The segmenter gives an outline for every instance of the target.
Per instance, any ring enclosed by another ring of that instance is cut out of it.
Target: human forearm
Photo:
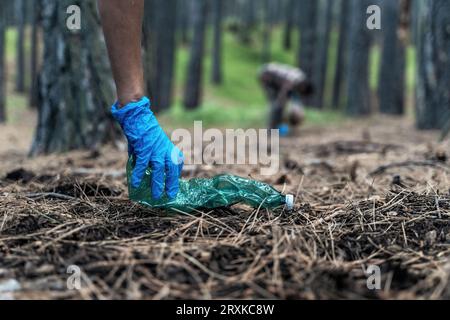
[[[118,100],[121,106],[123,106],[130,102],[139,100],[145,94],[141,52],[141,39],[142,23],[144,8],[144,0],[98,0],[98,5],[112,68],[113,73],[116,84]]]

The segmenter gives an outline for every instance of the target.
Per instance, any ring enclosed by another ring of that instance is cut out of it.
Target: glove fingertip
[[[179,187],[177,183],[176,185],[173,186],[168,188],[167,192],[167,196],[168,196],[170,200],[172,200],[176,198],[179,191]]]
[[[160,200],[162,197],[163,192],[162,187],[153,185],[152,190],[152,198],[156,200]]]
[[[132,178],[132,184],[131,182],[132,187],[136,189],[137,187],[138,189],[140,185],[142,180],[137,178],[137,177],[133,175]]]
[[[159,162],[153,162],[152,165],[153,172],[152,173],[152,182],[151,187],[152,195],[153,199],[157,200],[161,199],[164,189],[164,164],[158,161]]]
[[[177,196],[179,189],[179,178],[181,173],[180,166],[181,165],[177,165],[170,161],[169,161],[167,162],[166,163],[166,172],[167,176],[166,183],[166,194],[167,194],[169,198],[173,199]]]
[[[178,165],[184,162],[184,156],[180,149],[177,147],[173,147],[170,153],[170,159],[173,165]]]
[[[132,184],[133,188],[139,188],[140,185],[145,174],[146,169],[146,165],[144,165],[140,164],[144,162],[138,160],[132,174]]]

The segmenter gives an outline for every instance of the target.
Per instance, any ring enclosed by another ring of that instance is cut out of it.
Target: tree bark
[[[321,22],[318,29],[318,37],[316,58],[315,63],[316,63],[313,78],[313,84],[315,88],[315,99],[314,105],[318,108],[323,108],[324,106],[325,93],[326,77],[328,68],[328,58],[329,48],[333,9],[333,0],[325,0],[320,3],[324,6],[321,9]]]
[[[38,61],[39,49],[38,34],[40,26],[40,1],[35,0],[33,1],[32,20],[31,48],[30,76],[31,80],[31,84],[29,102],[30,107],[36,107],[38,103]]]
[[[256,12],[256,8],[257,6],[255,2],[257,0],[246,0],[243,10],[243,14],[244,24],[246,28],[249,32],[254,28],[257,23]]]
[[[236,15],[240,17],[240,23],[238,31],[238,39],[244,44],[249,46],[252,42],[252,34],[257,25],[258,20],[257,14],[257,10],[259,2],[266,0],[260,0],[257,4],[257,0],[246,0],[244,1],[237,1],[236,9],[237,9]],[[263,1],[262,5],[264,6],[265,4]]]
[[[297,10],[297,3],[299,3],[295,0],[287,0],[285,10],[285,25],[283,39],[283,47],[286,51],[290,51],[292,48],[292,33],[295,20],[295,14]]]
[[[189,17],[190,17],[189,13],[190,5],[191,5],[190,0],[177,0],[177,4],[178,28],[180,35],[181,44],[183,45],[187,45],[189,41],[190,20]]]
[[[190,52],[190,60],[188,66],[184,100],[184,104],[187,109],[194,109],[200,106],[202,96],[203,64],[205,41],[207,14],[207,0],[193,0],[193,26],[194,32]]]
[[[272,20],[272,7],[271,5],[273,0],[262,0],[263,2],[263,12],[264,16],[263,27],[263,39],[262,62],[265,63],[269,62],[271,59],[271,42]]]
[[[56,152],[62,152],[75,149],[88,149],[95,148],[100,144],[113,141],[120,133],[110,113],[110,105],[114,96],[114,88],[108,60],[97,13],[95,0],[42,0],[43,15],[44,53],[44,58],[39,87],[42,101],[38,108],[38,123],[30,154],[35,155]],[[82,18],[81,30],[71,31],[66,27],[66,8],[71,5],[78,5],[83,13]]]
[[[334,75],[333,93],[332,104],[334,108],[339,108],[342,104],[342,92],[345,87],[346,78],[345,78],[347,66],[348,56],[348,36],[350,11],[350,0],[341,0],[340,8],[339,23],[339,38],[338,47],[335,76]]]
[[[351,0],[351,16],[349,44],[349,61],[347,71],[347,100],[346,113],[351,116],[361,116],[368,115],[371,111],[370,103],[369,76],[369,54],[371,42],[371,37],[369,34],[369,30],[366,25],[367,16],[366,11],[369,4],[368,0]]]
[[[219,85],[223,82],[222,63],[222,29],[223,7],[223,0],[213,0],[213,19],[214,35],[212,57],[212,74],[211,76],[213,84]]]
[[[6,41],[5,43],[6,21],[6,8],[10,2],[7,0],[0,0],[0,5],[2,9],[0,12],[0,123],[6,122],[6,86],[5,53],[5,49]]]
[[[16,91],[21,93],[25,92],[25,55],[24,51],[25,35],[25,25],[26,9],[26,5],[24,0],[15,0],[15,11],[17,22],[17,29],[18,33],[16,45]]]
[[[146,55],[146,59],[145,63],[146,67],[146,85],[152,101],[152,110],[156,113],[168,109],[171,105],[172,101],[174,70],[176,47],[176,19],[172,18],[176,14],[177,6],[177,0],[152,0],[145,3],[145,17],[144,28],[145,38],[144,43]]]
[[[317,39],[317,4],[317,0],[304,0],[301,5],[298,6],[300,11],[300,44],[298,58],[298,64],[301,69],[305,72],[307,76],[311,78],[313,76],[313,72],[315,61],[315,51]]]
[[[315,70],[316,60],[317,34],[318,0],[304,0],[299,6],[299,10],[300,41],[298,57],[298,65],[308,78],[313,79]],[[314,104],[313,96],[303,99],[306,106],[311,106]],[[316,93],[316,88],[313,89]]]
[[[416,95],[416,121],[418,129],[446,129],[449,119],[450,89],[450,2],[445,0],[429,0],[425,2],[421,11],[419,27],[418,60],[418,79]]]
[[[419,31],[420,25],[419,27],[420,21],[420,13],[422,8],[423,0],[412,0],[412,7],[411,11],[412,11],[411,15],[412,25],[411,29],[412,37],[414,43],[417,43],[419,39],[420,35]]]
[[[383,45],[382,55],[380,69],[380,79],[378,91],[378,95],[380,104],[380,112],[385,114],[402,115],[404,112],[405,66],[406,44],[406,39],[401,37],[402,35],[400,27],[401,5],[400,1],[383,0],[382,7]]]

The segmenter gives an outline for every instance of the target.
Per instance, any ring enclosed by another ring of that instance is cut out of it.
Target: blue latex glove
[[[138,188],[139,187],[146,171],[149,166],[152,168],[152,195],[155,200],[159,200],[162,196],[164,191],[164,184],[167,196],[171,199],[175,198],[179,190],[179,179],[183,165],[183,156],[180,150],[174,146],[162,129],[150,108],[150,101],[146,96],[139,101],[130,103],[119,110],[117,103],[112,106],[112,114],[121,126],[128,141],[128,153],[136,158],[136,164],[132,176],[132,188]]]
[[[279,133],[281,137],[287,137],[289,134],[289,126],[287,124],[283,124],[279,126]]]

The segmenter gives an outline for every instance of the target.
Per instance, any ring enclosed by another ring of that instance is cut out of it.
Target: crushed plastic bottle
[[[254,208],[260,208],[273,209],[284,206],[289,211],[293,209],[294,203],[294,199],[293,195],[283,195],[268,184],[252,180],[230,175],[220,175],[211,179],[197,178],[189,180],[180,180],[180,189],[176,198],[171,200],[164,196],[159,200],[153,200],[151,193],[151,169],[148,168],[139,188],[133,188],[130,183],[131,179],[131,175],[134,165],[134,160],[131,156],[127,165],[127,175],[129,192],[129,196],[131,200],[153,208],[168,209],[175,209],[184,212],[189,212],[200,209],[214,209],[222,207],[228,207],[240,203],[248,205]]]

